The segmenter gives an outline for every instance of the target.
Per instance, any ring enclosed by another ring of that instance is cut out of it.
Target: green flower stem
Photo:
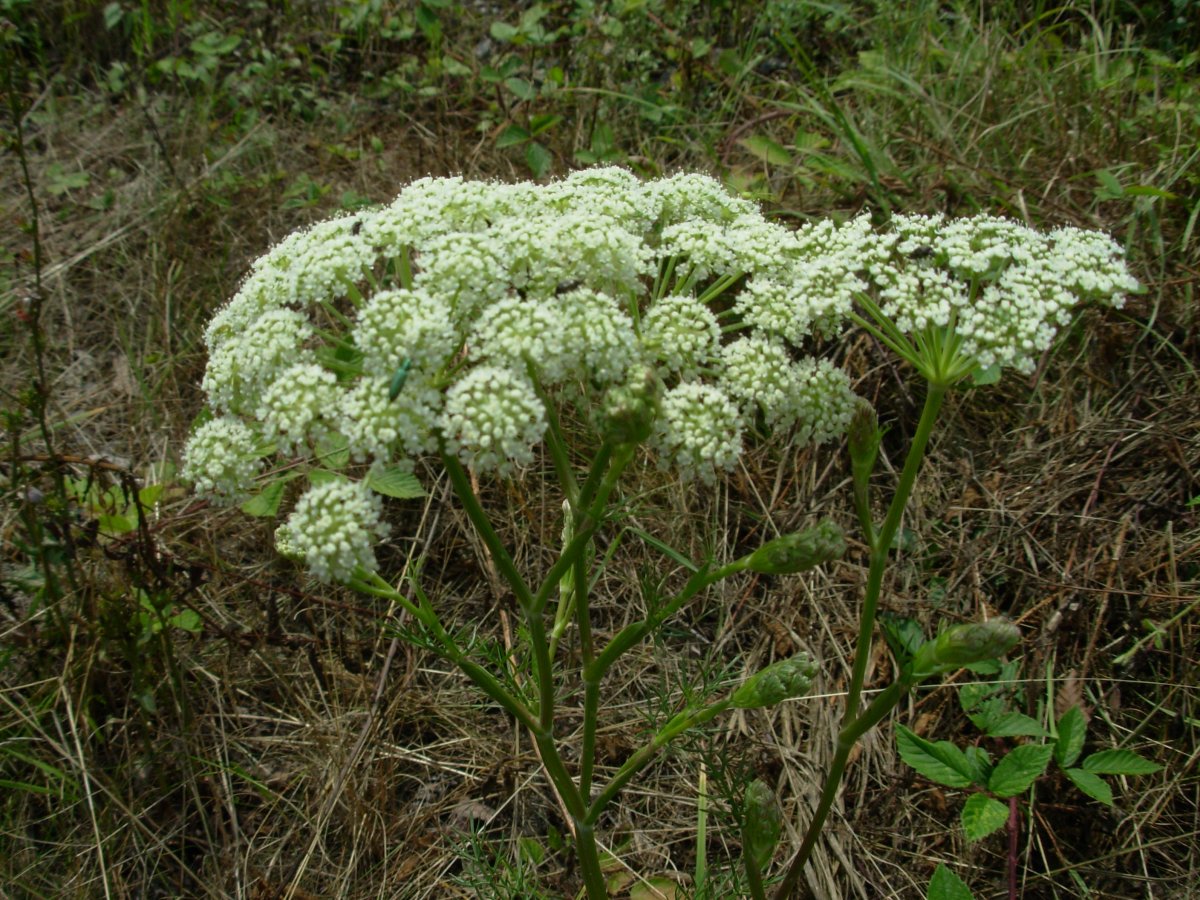
[[[823,826],[841,785],[841,781],[852,749],[862,736],[890,713],[912,687],[916,680],[910,677],[901,677],[877,696],[863,714],[844,726],[838,735],[836,751],[819,800],[801,845],[773,896],[775,900],[789,900],[820,835]]]
[[[585,679],[593,679],[598,682],[621,655],[659,627],[682,608],[689,601],[704,589],[729,576],[745,569],[746,560],[737,560],[712,573],[703,568],[693,574],[681,592],[669,602],[645,619],[628,625],[612,638],[585,673]]]
[[[766,900],[766,894],[762,874],[758,867],[752,860],[747,857],[744,861],[745,865],[744,867],[747,877],[748,886],[752,900]]]
[[[574,582],[576,621],[579,632],[581,657],[581,676],[584,691],[583,724],[583,736],[581,753],[579,787],[580,793],[585,802],[590,798],[594,767],[596,732],[598,721],[600,679],[588,679],[587,674],[591,668],[595,655],[594,643],[590,625],[589,596],[589,577],[587,560],[581,553],[575,560]]]
[[[549,570],[531,601],[531,609],[539,614],[543,611],[550,597],[568,570],[574,566],[575,560],[583,554],[603,520],[603,514],[607,501],[621,474],[632,460],[635,448],[628,445],[622,445],[613,453],[604,455],[612,461],[602,480],[594,487],[591,474],[580,494],[580,502],[589,497],[591,501],[583,514],[575,512],[574,536]],[[597,469],[593,465],[593,475]],[[597,458],[603,453],[603,447]]]
[[[858,715],[858,706],[868,660],[883,576],[889,553],[909,498],[940,408],[948,389],[946,386],[929,383],[923,410],[893,497],[883,524],[874,538],[871,551],[868,577],[845,712],[844,723],[852,720]]]
[[[524,609],[532,609],[534,604],[533,595],[518,571],[511,557],[496,533],[472,488],[466,472],[455,455],[442,451],[442,459],[453,488],[460,499],[469,518],[487,547],[499,571],[513,590],[519,605]]]
[[[821,797],[799,849],[774,895],[775,900],[785,900],[790,897],[819,836],[840,785],[851,749],[864,733],[876,724],[898,703],[915,681],[911,676],[903,676],[882,692],[863,714],[859,716],[859,705],[870,649],[884,572],[890,550],[926,450],[931,433],[949,386],[932,380],[928,385],[923,410],[884,522],[872,541],[869,570],[842,730],[838,736],[836,753],[826,779]]]
[[[688,709],[676,715],[654,735],[651,741],[632,754],[588,807],[585,821],[593,826],[608,804],[616,795],[660,750],[681,733],[696,726],[703,724],[728,709],[733,704],[730,697],[702,707]]]
[[[574,508],[579,496],[579,490],[562,434],[556,406],[546,394],[537,376],[537,370],[532,360],[526,358],[526,368],[532,384],[546,411],[548,426],[545,435],[545,442],[553,463],[560,486],[566,498]]]
[[[470,659],[454,639],[443,628],[427,598],[414,583],[414,587],[421,602],[419,606],[415,605],[392,587],[377,573],[369,573],[369,582],[357,577],[347,585],[361,593],[390,600],[400,605],[431,631],[443,647],[441,655],[455,664],[484,692],[529,729],[534,730],[540,728],[540,723],[527,706],[509,692],[492,673]]]

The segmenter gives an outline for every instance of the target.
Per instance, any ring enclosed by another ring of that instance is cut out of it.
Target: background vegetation
[[[201,329],[256,256],[297,226],[390,197],[415,176],[549,178],[581,165],[614,162],[648,175],[688,168],[713,172],[784,219],[905,211],[998,212],[1042,226],[1072,223],[1114,232],[1147,290],[1123,311],[1084,313],[1034,374],[962,394],[948,410],[908,520],[887,609],[920,622],[1007,613],[1026,634],[1004,701],[1045,724],[1078,702],[1089,714],[1088,751],[1126,746],[1165,765],[1162,773],[1117,786],[1114,809],[1086,799],[1055,769],[1031,790],[1019,855],[1025,897],[1186,897],[1200,879],[1199,744],[1200,431],[1196,287],[1200,276],[1200,5],[1195,0],[995,3],[619,0],[532,3],[131,0],[0,0],[6,148],[1,160],[0,342],[4,448],[0,480],[0,895],[16,897],[517,897],[570,895],[578,887],[557,812],[527,741],[462,681],[381,627],[389,612],[304,579],[270,550],[271,520],[205,507],[175,479],[180,446],[200,403]],[[666,757],[611,821],[614,880],[639,888],[627,871],[668,877],[691,896],[698,800],[706,783],[713,895],[737,896],[735,801],[755,774],[778,787],[792,821],[830,750],[837,704],[820,698],[725,720]],[[865,560],[854,554],[819,577],[747,580],[713,596],[616,676],[627,702],[603,713],[604,762],[617,763],[682,696],[804,647],[823,661],[823,696],[843,691]],[[1001,834],[970,844],[951,824],[964,802],[900,763],[887,725],[855,760],[832,832],[815,863],[815,887],[829,897],[916,897],[944,861],[982,897],[1002,896],[1007,843]],[[852,523],[843,448],[763,450],[712,493],[644,474],[636,525],[690,555],[715,531],[729,556],[828,510]],[[432,469],[422,475],[429,496],[390,507],[398,529],[428,543],[439,593],[505,653],[508,610],[465,522]],[[875,403],[900,448],[920,409],[914,381],[858,332],[826,349]],[[522,487],[488,490],[519,561],[559,537],[557,498],[536,470]],[[951,688],[921,694],[898,718],[921,736],[1004,749],[1015,739],[980,737]],[[602,587],[612,619],[673,562],[621,547]]]

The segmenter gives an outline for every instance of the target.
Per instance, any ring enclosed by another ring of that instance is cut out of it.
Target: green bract
[[[816,664],[804,653],[799,653],[787,659],[774,663],[752,676],[737,689],[730,698],[731,704],[734,708],[749,709],[770,706],[807,693],[818,670]]]

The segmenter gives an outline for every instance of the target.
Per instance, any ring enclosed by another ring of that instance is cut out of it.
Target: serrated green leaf
[[[1082,761],[1081,766],[1085,771],[1099,775],[1139,775],[1152,774],[1161,770],[1162,766],[1129,750],[1115,749],[1096,752],[1090,755]]]
[[[1111,788],[1106,782],[1097,775],[1080,768],[1065,768],[1065,772],[1067,776],[1081,792],[1094,799],[1109,806],[1113,806],[1113,796]]]
[[[968,713],[968,717],[977,728],[986,734],[1001,721],[1008,711],[1004,700],[999,697],[991,697],[976,704],[975,708]]]
[[[986,786],[993,766],[989,754],[985,749],[975,746],[967,746],[965,750],[965,756],[971,768],[972,776],[975,783],[981,786]]]
[[[1013,711],[1004,713],[994,718],[990,723],[986,733],[992,737],[1004,737],[1027,736],[1044,737],[1047,733],[1040,723],[1025,714]]]
[[[942,864],[938,864],[930,880],[926,900],[975,900],[968,886],[952,871]]]
[[[964,754],[960,749],[948,741],[930,742],[920,737],[902,725],[897,725],[897,745],[902,759],[917,772],[934,781],[950,787],[965,787],[972,783],[971,767]]]
[[[1078,759],[1085,741],[1087,724],[1082,711],[1079,706],[1073,706],[1062,715],[1057,724],[1058,735],[1055,743],[1054,758],[1059,765],[1064,768],[1073,766]]]
[[[1053,752],[1053,744],[1026,744],[1015,748],[998,761],[989,778],[988,788],[999,797],[1006,798],[1014,796],[1028,789],[1033,782],[1044,773]]]
[[[526,149],[525,156],[526,163],[532,173],[538,178],[543,177],[548,171],[554,160],[549,150],[539,143],[531,142]]]
[[[969,840],[978,841],[1004,826],[1009,816],[1009,809],[1007,805],[983,793],[977,793],[968,798],[963,808],[961,815],[964,832]]]
[[[495,145],[497,149],[503,149],[524,143],[530,139],[530,133],[524,128],[515,124],[510,124],[498,137]]]
[[[412,499],[425,496],[424,490],[414,474],[400,467],[393,466],[380,471],[372,471],[367,478],[367,485],[377,493],[399,499]]]
[[[321,464],[332,469],[341,469],[346,467],[350,461],[349,441],[345,436],[336,432],[332,432],[324,437],[318,444],[316,450],[318,458]]]
[[[279,479],[269,483],[257,494],[251,497],[242,503],[240,508],[243,513],[256,517],[273,517],[277,515],[284,491],[286,479]]]

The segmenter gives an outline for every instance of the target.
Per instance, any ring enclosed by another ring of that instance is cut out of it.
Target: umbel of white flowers
[[[430,178],[411,183],[389,206],[336,218],[292,234],[258,260],[235,296],[214,316],[204,334],[210,357],[203,383],[213,417],[196,429],[185,450],[185,475],[218,503],[244,499],[272,453],[317,464],[316,446],[343,439],[356,460],[376,468],[405,466],[422,453],[449,452],[478,472],[508,476],[530,462],[549,425],[547,403],[599,406],[602,398],[652,368],[662,388],[646,444],[662,467],[709,482],[736,463],[748,435],[769,433],[803,442],[824,442],[844,432],[856,406],[847,375],[829,363],[804,354],[811,336],[835,334],[867,291],[903,331],[955,323],[966,349],[979,363],[1028,369],[1079,300],[1111,300],[1133,287],[1116,245],[1104,235],[1067,228],[1044,235],[1004,219],[901,218],[880,232],[864,216],[840,226],[826,220],[791,230],[767,220],[754,202],[732,196],[709,176],[687,174],[645,182],[617,167],[581,171],[544,186]],[[326,580],[346,580],[358,567],[373,568],[372,541],[385,532],[379,500],[364,481],[331,480],[314,478],[281,533],[281,547]]]

